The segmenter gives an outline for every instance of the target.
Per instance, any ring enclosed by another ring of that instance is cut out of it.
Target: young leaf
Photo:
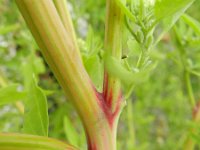
[[[102,88],[102,84],[101,84],[103,80],[103,66],[100,61],[99,57],[96,55],[92,56],[88,57],[90,58],[84,58],[83,56],[84,65],[87,71],[90,76],[90,77],[98,90],[101,90]]]
[[[123,83],[127,85],[128,83],[128,85],[132,83],[133,81],[133,77],[132,79],[133,73],[127,70],[122,66],[120,62],[115,59],[115,58],[110,56],[107,54],[105,54],[105,58],[104,56],[106,70],[107,70],[110,75],[111,73],[111,75],[116,77],[120,79]]]
[[[156,40],[155,45],[159,42],[165,33],[169,31],[181,16],[188,8],[194,1],[195,0],[183,0],[185,1],[179,0],[160,0],[162,1],[157,1],[155,5],[155,13],[157,20],[157,22],[161,22],[163,26],[163,30]]]
[[[11,84],[13,85],[10,85],[0,89],[0,105],[3,105],[15,102],[20,100],[24,100],[26,97],[26,92],[20,90],[20,89],[19,85],[15,84]]]
[[[132,22],[136,22],[136,18],[135,17],[131,12],[132,11],[128,11],[130,10],[125,6],[121,0],[116,0],[117,5],[118,5],[125,15],[127,15],[127,16]]]
[[[72,146],[54,139],[49,138],[45,137],[29,135],[17,134],[10,134],[0,133],[0,149],[3,150],[77,150],[76,148]]]
[[[42,59],[43,58],[41,58],[37,56],[36,55],[34,51],[32,51],[32,52],[22,64],[21,69],[22,72],[24,77],[24,84],[25,88],[28,88],[30,86],[32,79],[32,75],[35,74],[35,78],[37,78],[39,74],[41,74],[45,72],[45,68],[44,63]]]
[[[194,1],[195,0],[157,0],[155,4],[155,14],[157,19],[159,20],[164,18],[167,17],[171,16],[175,14],[181,10],[188,8]]]
[[[132,86],[134,84],[139,83],[143,81],[148,78],[148,72],[149,72],[155,68],[156,64],[150,64],[143,70],[138,71],[140,72],[135,72],[135,73],[126,69],[118,60],[113,57],[112,57],[107,54],[105,54],[104,58],[106,70],[107,70],[109,74],[120,79],[126,86]]]
[[[25,102],[25,116],[24,120],[25,120],[23,129],[25,133],[33,134],[35,135],[48,136],[48,127],[49,123],[48,118],[48,109],[46,96],[42,89],[39,87],[38,86],[35,80],[35,78],[33,78],[30,85],[29,90],[28,88],[27,98]]]
[[[14,25],[0,26],[0,35],[2,35],[15,31],[20,27],[19,24],[14,24]]]
[[[79,136],[75,130],[74,126],[73,125],[67,116],[65,116],[64,119],[64,129],[66,137],[69,143],[75,146],[78,146],[79,144]]]

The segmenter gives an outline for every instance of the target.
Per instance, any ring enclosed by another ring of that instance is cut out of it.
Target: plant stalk
[[[104,46],[106,53],[115,58],[119,61],[121,62],[122,52],[122,43],[123,31],[124,15],[121,9],[117,3],[117,0],[106,0],[106,13],[105,34],[105,41]],[[105,103],[108,109],[110,114],[111,114],[113,119],[113,123],[111,124],[112,132],[113,143],[110,143],[114,146],[112,150],[116,150],[116,143],[117,129],[118,121],[120,114],[121,111],[123,107],[122,97],[121,86],[120,80],[116,77],[114,77],[107,72],[106,69],[106,65],[105,67],[104,74],[104,78],[103,95]],[[125,2],[125,0],[122,1]]]
[[[81,54],[78,48],[76,36],[72,20],[70,14],[70,13],[67,6],[67,1],[65,0],[53,0],[57,10],[64,26],[66,30],[66,32],[70,35],[68,36],[74,39],[71,41],[74,41],[73,45],[77,47],[76,48],[78,54],[80,58],[81,59],[82,59],[81,56]]]
[[[106,18],[105,37],[105,49],[107,53],[113,57],[114,57],[119,61],[121,62],[122,52],[122,45],[123,29],[124,15],[121,9],[117,4],[116,0],[107,0],[106,3],[107,8],[106,9]],[[119,100],[121,99],[121,86],[120,81],[118,78],[114,77],[107,72],[105,68],[104,79],[104,87],[103,92],[105,100],[109,108],[111,108],[112,113],[114,113],[116,110],[119,104]]]
[[[37,0],[16,0],[18,7],[34,37],[37,43],[41,49],[42,53],[57,79],[67,96],[70,98],[82,120],[86,133],[88,141],[88,150],[116,150],[116,132],[118,116],[111,114],[109,110],[105,104],[104,99],[101,94],[97,93],[90,78],[85,69],[82,62],[77,45],[74,35],[73,30],[70,25],[71,23],[71,17],[65,17],[65,22],[63,25],[63,21],[59,15],[58,7],[55,6],[52,0],[40,0],[40,2]],[[66,26],[70,28],[66,30]],[[114,29],[117,30],[118,28]]]

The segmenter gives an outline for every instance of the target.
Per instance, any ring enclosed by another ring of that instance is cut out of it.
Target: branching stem
[[[105,85],[106,89],[103,95],[97,92],[83,65],[77,43],[71,19],[67,10],[68,9],[61,4],[65,5],[64,0],[40,0],[40,2],[37,0],[15,0],[18,6],[37,43],[41,49],[42,53],[68,98],[70,98],[82,120],[86,132],[88,143],[88,150],[116,150],[116,136],[117,124],[121,107],[121,94],[120,83],[118,79],[111,77],[107,74],[105,76]],[[122,29],[123,17],[122,13],[115,3],[115,0],[108,0],[107,3],[106,36],[105,45],[106,50],[109,50],[111,55],[121,60],[121,45]],[[113,96],[110,99],[109,96]]]

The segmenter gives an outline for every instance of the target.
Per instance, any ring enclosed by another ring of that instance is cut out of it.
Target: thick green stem
[[[52,0],[40,0],[38,3],[38,0],[15,0],[23,16],[35,39],[42,51],[42,53],[64,91],[73,103],[81,118],[87,135],[88,141],[88,150],[116,150],[116,138],[115,140],[116,133],[116,121],[119,117],[115,117],[115,121],[111,121],[113,117],[107,112],[109,112],[106,108],[104,102],[97,93],[86,71],[80,58],[79,52],[75,38],[72,36],[75,34],[69,32],[74,30],[72,29],[66,29],[56,8]],[[65,24],[71,24],[71,19],[68,17],[65,22]],[[110,126],[111,122],[112,122],[112,127]]]
[[[67,33],[70,35],[68,36],[74,39],[71,41],[74,41],[73,45],[76,46],[77,53],[79,54],[80,60],[81,58],[81,54],[78,48],[76,36],[72,20],[71,19],[70,13],[67,7],[67,1],[65,0],[53,0],[57,10],[62,21]]]

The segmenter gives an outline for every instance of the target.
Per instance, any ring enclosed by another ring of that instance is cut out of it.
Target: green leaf
[[[104,56],[105,66],[108,73],[120,79],[124,85],[125,84],[127,86],[132,86],[133,84],[137,84],[142,82],[146,80],[148,78],[149,72],[155,68],[156,64],[146,64],[146,65],[145,69],[141,70],[138,70],[138,72],[135,72],[127,70],[118,60],[113,57],[109,56],[109,54],[105,54]]]
[[[117,5],[118,5],[123,12],[132,22],[136,22],[136,18],[135,17],[131,12],[123,3],[121,0],[116,0]]]
[[[38,78],[38,75],[44,73],[45,71],[45,66],[43,61],[41,57],[38,57],[35,53],[35,51],[32,51],[30,55],[27,58],[22,64],[22,65],[21,69],[24,77],[24,84],[25,88],[29,87],[31,83],[33,73],[34,75],[35,73],[35,77]]]
[[[10,85],[0,89],[0,105],[3,105],[15,102],[20,100],[24,100],[26,97],[26,95],[27,93],[21,90],[20,91],[20,86],[16,84],[11,84],[13,85]]]
[[[49,123],[48,116],[48,112],[47,99],[45,94],[41,88],[37,85],[35,78],[33,78],[31,82],[30,86],[28,90],[28,94],[27,98],[25,102],[25,108],[24,125],[23,129],[25,133],[33,134],[35,135],[48,136],[48,127]]]
[[[182,17],[183,19],[195,32],[197,34],[200,36],[200,22],[199,22],[193,18],[186,14],[185,13]]]
[[[93,55],[95,56],[83,57],[84,65],[90,77],[98,90],[101,90],[102,89],[103,75],[103,66],[101,62],[100,61],[99,57],[97,55]]]
[[[105,65],[106,69],[108,72],[110,74],[114,76],[119,78],[123,83],[127,84],[131,84],[133,81],[133,77],[132,79],[133,73],[124,68],[119,61],[118,61],[113,57],[112,57],[107,54],[105,54]]]
[[[173,26],[185,11],[189,8],[194,1],[194,0],[161,0],[162,1],[157,1],[155,5],[155,14],[157,18],[157,23],[162,23],[162,30],[163,30],[157,38],[155,45],[161,40],[165,33],[167,33]]]
[[[72,124],[70,120],[66,115],[64,118],[64,129],[66,137],[69,143],[75,146],[78,146],[79,144],[79,136],[76,131],[73,124]]]
[[[2,35],[15,31],[20,27],[19,24],[13,24],[15,25],[10,25],[0,26],[0,35]]]
[[[74,147],[63,142],[50,138],[38,136],[29,135],[19,134],[10,134],[0,133],[0,149],[3,150],[76,150],[78,149]]]
[[[166,17],[172,16],[178,12],[179,12],[188,8],[194,1],[195,0],[157,0],[155,4],[155,14],[157,19],[160,20]]]

